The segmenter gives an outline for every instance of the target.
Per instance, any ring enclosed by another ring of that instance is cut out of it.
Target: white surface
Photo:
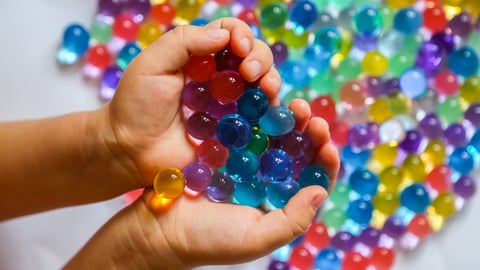
[[[42,0],[8,1],[0,1],[0,32],[2,36],[0,48],[0,76],[2,85],[0,89],[0,120],[11,120],[44,117],[75,111],[97,108],[101,104],[97,98],[96,87],[83,80],[78,67],[62,69],[57,66],[54,59],[63,29],[68,23],[79,22],[88,25],[95,11],[97,0]],[[0,269],[18,270],[23,269],[58,269],[78,250],[99,227],[122,206],[121,198],[93,205],[69,208],[0,223]],[[437,270],[458,269],[478,269],[478,244],[480,240],[478,225],[480,221],[480,198],[477,194],[463,211],[452,218],[440,233],[430,237],[412,253],[399,255],[394,269],[433,269]],[[266,260],[240,266],[218,267],[205,267],[201,269],[265,269]]]

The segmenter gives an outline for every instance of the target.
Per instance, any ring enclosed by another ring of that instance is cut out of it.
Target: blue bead
[[[403,8],[396,13],[394,17],[394,28],[398,31],[405,34],[414,34],[419,30],[423,23],[423,16],[418,11],[413,8]]]
[[[284,82],[296,88],[301,88],[307,86],[310,81],[310,77],[308,73],[308,66],[305,62],[297,61],[287,60],[279,67],[279,71]]]
[[[341,268],[341,262],[340,258],[336,249],[332,248],[325,248],[319,252],[316,258],[315,257],[314,269],[329,270],[340,270]]]
[[[261,179],[256,176],[254,176],[252,180],[247,182],[240,183],[236,183],[235,186],[234,197],[239,204],[254,207],[260,206],[266,197],[266,189],[265,185]]]
[[[239,181],[241,182],[249,180],[252,176],[256,175],[258,170],[259,166],[258,160],[255,154],[250,151],[246,150],[241,150],[239,151],[231,151],[226,163],[226,169],[229,174],[235,181]]]
[[[259,123],[260,127],[267,135],[274,136],[278,136],[283,135],[289,132],[294,129],[295,123],[295,118],[292,111],[286,107],[282,106],[270,106],[265,114],[260,118]]]
[[[300,187],[302,188],[313,185],[319,185],[323,187],[324,189],[328,191],[330,187],[330,179],[326,171],[321,167],[317,165],[309,165],[304,168],[301,172],[299,176],[298,182]]]
[[[283,180],[291,176],[293,172],[294,167],[292,158],[284,151],[280,149],[271,149],[266,152],[262,155],[260,162],[260,169],[263,179],[269,181],[278,181]]]
[[[247,119],[242,116],[238,114],[227,114],[220,119],[217,126],[217,138],[226,148],[236,150],[241,149],[246,147],[250,141],[252,137],[252,128]]]
[[[342,37],[340,32],[336,27],[330,26],[326,26],[321,28],[315,33],[314,43],[315,45],[319,45],[323,50],[333,55],[337,53],[340,49],[342,45]]]
[[[463,47],[459,49],[454,51],[449,55],[448,62],[449,68],[455,73],[462,76],[467,77],[471,76],[477,73],[479,66],[479,61],[478,56],[473,48],[467,47]]]
[[[369,222],[372,217],[373,210],[373,206],[370,200],[359,199],[357,200],[351,201],[347,209],[347,217],[354,221],[355,222],[362,225],[368,225]]]
[[[454,170],[461,173],[462,174],[467,174],[471,172],[474,168],[475,163],[473,157],[469,151],[468,151],[467,147],[462,146],[454,149],[454,151],[450,154],[449,159],[449,166]]]
[[[82,56],[87,52],[89,46],[89,42],[90,36],[87,30],[82,26],[78,24],[70,24],[65,30],[63,36],[63,42],[61,48],[57,53],[57,61],[62,64],[73,64]]]
[[[297,182],[290,178],[282,182],[277,181],[269,183],[266,190],[268,199],[272,205],[279,209],[283,209],[290,199],[292,197],[299,191],[299,186]]]
[[[289,19],[292,24],[292,29],[298,33],[302,33],[316,22],[318,17],[318,11],[314,3],[310,1],[301,0],[294,3],[290,9]]]
[[[363,169],[358,168],[350,175],[349,179],[349,183],[352,189],[362,196],[366,199],[371,199],[377,192],[378,187],[379,183],[379,179],[377,175],[367,169]]]
[[[140,47],[135,43],[128,43],[122,48],[118,54],[117,59],[117,65],[123,70],[125,70],[128,65],[141,51]]]
[[[399,80],[400,88],[404,94],[408,97],[413,99],[421,97],[426,91],[428,87],[428,80],[425,73],[422,69],[418,68],[412,68],[405,71],[401,76]]]
[[[330,62],[332,55],[332,53],[324,49],[319,45],[311,45],[306,47],[304,54],[304,59],[308,64],[309,68],[311,68],[318,72],[322,72],[327,70],[330,66]]]
[[[410,210],[416,213],[423,213],[426,209],[431,203],[431,200],[427,191],[422,184],[414,183],[403,190],[400,195],[400,200],[401,204]]]
[[[383,28],[383,20],[381,15],[377,8],[368,5],[362,7],[358,9],[354,16],[354,24],[356,32],[361,35],[368,36],[378,36],[382,32]]]
[[[480,152],[480,129],[478,129],[474,134],[470,140],[470,143],[468,143],[476,149],[476,150]]]
[[[372,152],[368,149],[363,149],[355,148],[350,145],[345,145],[341,150],[341,156],[343,161],[348,164],[354,167],[359,167],[363,166],[367,163],[370,158]]]
[[[256,121],[265,114],[268,108],[268,99],[264,93],[259,89],[247,89],[237,102],[238,111],[240,115],[244,116],[247,119],[251,121]]]
[[[208,24],[210,22],[206,19],[202,18],[197,18],[193,20],[189,23],[192,25],[197,26],[204,26]]]

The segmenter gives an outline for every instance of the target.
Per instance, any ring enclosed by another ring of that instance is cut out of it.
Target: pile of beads
[[[100,95],[105,101],[111,98],[123,70],[134,56],[164,32],[179,24],[203,25],[220,17],[235,16],[249,24],[255,36],[269,44],[283,80],[281,95],[284,105],[297,96],[309,101],[314,115],[322,117],[330,124],[331,137],[341,153],[342,168],[336,185],[312,226],[304,236],[273,253],[269,269],[364,269],[372,266],[376,269],[390,269],[396,249],[414,249],[423,238],[441,229],[454,213],[461,210],[476,191],[475,173],[480,161],[480,76],[478,55],[480,51],[480,2],[475,0],[384,0],[299,0],[293,1],[271,0],[180,0],[176,1],[154,0],[100,0],[98,12],[88,32],[79,25],[71,25],[65,32],[63,45],[56,58],[62,63],[69,64],[85,60],[84,73],[88,78],[98,78],[101,84]],[[197,149],[199,161],[182,171],[197,170],[203,164],[218,171],[225,163],[228,171],[228,149],[235,149],[237,141],[219,140],[216,128],[197,130],[198,126],[213,124],[227,126],[239,120],[237,116],[218,121],[226,114],[235,113],[248,120],[250,112],[240,113],[240,99],[228,106],[202,99],[203,89],[210,86],[203,81],[212,76],[190,74],[192,81],[185,87],[184,104],[195,99],[198,103],[188,105],[190,133],[193,137],[206,137]],[[252,140],[257,144],[254,148],[263,149],[269,137],[252,127]],[[207,188],[210,197],[219,201],[229,200],[232,188],[229,192],[219,192],[214,188]],[[214,173],[210,186],[226,184],[224,173]],[[211,95],[225,102],[235,100],[237,96],[223,96],[210,88]],[[241,179],[245,171],[230,167],[228,174]],[[212,149],[220,153],[212,159],[202,156]],[[268,147],[282,150],[275,139],[270,141]],[[258,94],[249,85],[244,93]],[[240,158],[241,151],[233,151],[233,159]],[[285,151],[292,157],[298,157],[293,146],[293,152]],[[257,168],[262,166],[261,162],[251,168],[250,175]],[[291,130],[288,136],[303,136]],[[293,170],[292,177],[297,179],[298,171]],[[281,164],[279,173],[288,166]]]

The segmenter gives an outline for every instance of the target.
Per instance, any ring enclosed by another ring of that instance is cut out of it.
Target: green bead
[[[309,102],[310,99],[308,93],[308,89],[303,89],[293,89],[288,92],[282,99],[282,100],[287,107],[291,102],[293,99],[298,98],[305,100]]]
[[[343,225],[347,218],[346,213],[346,211],[339,208],[331,208],[323,213],[322,218],[322,220],[327,227],[329,228],[333,228],[337,230],[341,228],[342,224]]]
[[[383,19],[384,27],[384,31],[386,31],[392,28],[393,26],[393,20],[395,13],[395,11],[388,5],[381,5],[379,8],[379,10],[380,14]]]
[[[302,48],[306,46],[307,45],[309,36],[309,32],[303,32],[302,34],[298,34],[294,31],[293,30],[289,30],[285,32],[284,39],[286,46],[287,44],[289,48]]]
[[[94,40],[99,43],[106,43],[111,39],[112,35],[111,25],[105,22],[98,20],[94,20],[91,25],[90,28],[90,36],[92,40]]]
[[[329,0],[312,0],[313,4],[316,6],[317,10],[322,10],[326,8],[329,3]]]
[[[349,186],[343,183],[337,183],[330,194],[328,200],[333,203],[336,207],[342,208],[347,206],[349,202],[349,198],[350,188]]]
[[[318,73],[311,79],[309,86],[318,95],[328,95],[331,93],[333,86],[333,76],[331,72],[327,71],[328,72]]]
[[[340,63],[338,67],[337,72],[343,76],[346,80],[350,80],[355,79],[359,76],[362,71],[362,68],[360,62],[356,59],[351,57],[347,57],[341,62]]]
[[[211,21],[222,18],[227,17],[232,17],[233,15],[231,9],[227,6],[219,6],[212,14],[210,18]]]
[[[478,53],[476,54],[480,54],[480,33],[476,32],[477,31],[472,31],[472,32],[469,38],[469,46],[470,46]],[[480,72],[480,69],[479,70]]]
[[[445,121],[450,124],[458,122],[462,119],[463,115],[463,110],[459,101],[458,97],[454,96],[446,98],[439,106],[438,109],[438,113],[441,119]]]
[[[247,150],[248,150],[252,152],[256,155],[260,155],[264,153],[268,147],[269,143],[269,141],[268,137],[264,132],[263,130],[257,127],[254,127],[253,130],[252,138],[248,145],[247,146]]]
[[[412,67],[413,66],[415,61],[415,57],[412,52],[405,51],[401,51],[394,55],[390,60],[389,69],[389,73],[394,77],[400,77],[405,70]]]
[[[352,0],[331,0],[329,3],[331,7],[338,10],[342,10],[350,6],[351,6],[354,1]]]
[[[270,3],[262,8],[260,12],[260,21],[262,26],[268,29],[274,29],[283,27],[288,18],[288,11],[287,6],[283,3]]]
[[[418,49],[420,45],[424,42],[424,36],[418,33],[416,34],[405,36],[404,43],[404,50],[408,52],[417,52]]]

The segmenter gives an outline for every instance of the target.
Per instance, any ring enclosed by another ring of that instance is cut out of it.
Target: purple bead
[[[422,44],[418,50],[415,65],[420,68],[423,69],[427,76],[432,76],[438,73],[442,67],[444,55],[444,51],[441,46],[437,43],[432,41],[427,41]]]
[[[124,5],[124,8],[125,12],[130,14],[133,16],[138,16],[138,15],[142,16],[141,20],[143,20],[144,16],[149,12],[151,7],[150,0],[127,0]]]
[[[447,54],[454,50],[455,48],[455,38],[452,34],[444,32],[440,32],[433,34],[430,40],[432,42],[433,42],[441,47]]]
[[[471,196],[475,194],[476,190],[476,186],[475,179],[469,176],[465,175],[461,177],[454,183],[454,184],[453,188],[455,193],[456,194],[466,199],[470,198]]]
[[[367,36],[355,34],[354,37],[354,43],[357,48],[365,52],[371,51],[376,49],[377,47],[378,41],[378,37],[374,36]]]
[[[211,172],[208,166],[203,163],[199,161],[194,161],[183,168],[183,173],[185,178],[186,186],[191,190],[200,192],[205,190],[210,184],[212,180]]]
[[[193,110],[198,112],[202,112],[207,111],[212,100],[208,83],[204,82],[190,81],[192,82],[187,83],[184,88],[182,94],[182,102],[188,107]]]
[[[242,63],[242,58],[241,58],[234,54],[230,48],[226,48],[221,51],[216,53],[215,55],[216,65],[217,71],[229,70],[238,71],[241,61]]]
[[[289,270],[290,268],[287,262],[280,261],[276,260],[272,260],[274,261],[271,261],[268,267],[268,270]]]
[[[247,8],[250,8],[256,6],[256,5],[258,1],[259,0],[238,0],[235,2],[237,2],[243,6]]]
[[[419,146],[422,140],[422,136],[420,132],[416,130],[411,130],[407,131],[404,139],[399,145],[401,149],[402,149],[408,153],[413,153],[417,152]]]
[[[441,138],[443,134],[442,125],[440,120],[436,114],[432,113],[430,113],[425,116],[419,123],[419,129],[421,133],[425,136],[430,139],[436,139]]]
[[[112,99],[114,95],[119,82],[122,76],[123,72],[118,66],[112,66],[107,68],[104,72],[102,76],[101,83],[101,87],[99,91],[100,98],[104,101],[107,101]]]
[[[448,25],[453,34],[457,35],[463,38],[465,38],[469,36],[472,30],[473,22],[472,23],[472,18],[469,13],[463,12],[462,12],[453,17],[449,22]]]
[[[192,136],[198,139],[203,140],[209,139],[215,135],[217,126],[217,120],[208,114],[204,112],[194,112],[187,120],[185,126],[188,133]]]
[[[370,97],[376,98],[382,95],[384,87],[382,79],[379,77],[370,76],[365,78],[365,82],[367,87],[367,92]]]
[[[389,236],[394,239],[398,239],[405,233],[406,229],[406,227],[404,226],[401,218],[396,216],[392,216],[387,219],[382,229],[382,233],[383,233]]]
[[[461,124],[452,124],[446,128],[444,132],[444,136],[448,144],[455,146],[461,146],[466,144],[467,142],[466,130],[465,129]]]
[[[295,159],[303,155],[305,147],[304,146],[304,133],[300,131],[296,130],[292,130],[292,131],[280,137],[279,142],[278,140],[279,146],[279,148],[283,150],[289,154],[289,156]]]
[[[280,41],[276,42],[269,46],[271,50],[273,55],[275,65],[280,66],[288,57],[288,46],[286,46],[286,44]]]
[[[380,231],[372,227],[367,227],[361,232],[358,238],[358,241],[362,243],[371,248],[377,247],[379,241],[380,235]]]
[[[294,169],[291,177],[294,179],[298,179],[298,178],[300,174],[307,165],[308,163],[304,157],[297,158],[299,159],[294,160]]]
[[[476,103],[471,105],[470,106],[464,113],[464,118],[470,122],[471,124],[477,128],[480,127],[480,103]]]
[[[215,172],[212,176],[211,183],[207,189],[207,196],[212,200],[216,202],[224,202],[229,200],[234,191],[234,183],[230,176],[226,173]]]
[[[354,235],[349,232],[343,231],[339,231],[331,240],[331,246],[345,252],[352,250],[356,242],[356,238]]]
[[[367,148],[372,145],[371,144],[371,136],[370,131],[367,124],[358,124],[351,127],[347,135],[347,138],[350,145],[356,148],[365,149],[363,148]]]
[[[379,128],[379,124],[374,122],[368,122],[367,125],[368,131],[369,129],[370,139],[370,145],[377,145],[380,143]]]
[[[99,0],[98,3],[98,13],[102,15],[108,16],[115,17],[121,12],[123,7],[122,5],[123,1],[121,0]]]
[[[212,99],[210,103],[207,111],[208,111],[210,115],[217,119],[221,119],[224,116],[228,114],[233,114],[238,112],[237,108],[236,103],[232,102],[233,103],[223,104],[220,103],[214,99]]]
[[[400,84],[398,79],[396,78],[392,78],[388,80],[386,80],[383,84],[383,93],[384,95],[388,95],[392,93],[395,93],[400,91]]]

